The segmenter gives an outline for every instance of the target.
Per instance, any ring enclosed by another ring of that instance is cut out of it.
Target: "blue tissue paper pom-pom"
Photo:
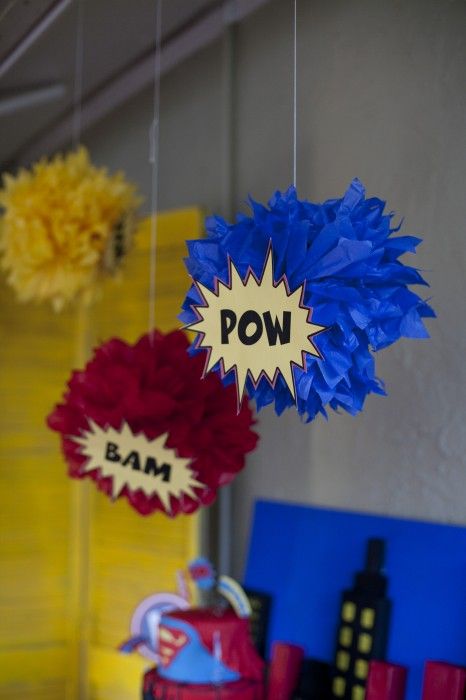
[[[343,198],[328,200],[321,204],[299,200],[295,188],[291,187],[284,193],[276,192],[269,202],[268,208],[250,199],[252,217],[238,214],[236,223],[230,224],[220,217],[207,218],[207,238],[188,242],[189,257],[185,260],[188,271],[194,280],[213,290],[215,277],[227,283],[229,256],[243,279],[250,266],[257,277],[261,275],[269,245],[272,241],[275,281],[286,275],[291,292],[305,282],[304,303],[313,309],[312,321],[329,329],[312,339],[324,359],[306,354],[306,369],[295,368],[296,402],[280,374],[274,389],[264,376],[256,388],[249,379],[247,385],[248,395],[254,399],[258,410],[273,402],[279,416],[286,408],[296,404],[298,412],[310,421],[319,413],[327,415],[326,408],[343,409],[353,415],[362,410],[366,396],[370,393],[385,394],[383,382],[375,376],[374,352],[389,346],[401,337],[418,338],[429,337],[421,318],[436,316],[431,307],[407,286],[414,284],[428,285],[417,270],[400,262],[399,257],[406,252],[414,252],[421,239],[411,236],[391,236],[400,229],[391,227],[392,213],[384,215],[385,202],[375,197],[365,199],[364,186],[354,178]],[[187,293],[180,318],[187,325],[197,320],[192,306],[203,303],[194,284]],[[223,378],[226,385],[235,380],[232,371]]]

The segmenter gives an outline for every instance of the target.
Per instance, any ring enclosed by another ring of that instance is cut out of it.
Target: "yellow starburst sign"
[[[111,427],[102,428],[93,421],[88,418],[89,430],[83,431],[80,437],[70,436],[73,441],[80,445],[80,453],[88,459],[83,468],[85,474],[99,468],[103,477],[112,476],[112,496],[116,499],[126,485],[133,492],[140,489],[149,497],[156,494],[160,498],[168,514],[171,510],[170,496],[178,498],[185,494],[194,499],[199,500],[193,488],[205,489],[205,485],[195,479],[190,467],[191,459],[179,457],[174,449],[166,448],[167,432],[151,441],[143,434],[134,435],[129,426],[124,422],[119,431]]]
[[[229,264],[229,283],[216,279],[214,292],[195,280],[194,282],[204,302],[192,307],[198,319],[186,328],[199,334],[197,347],[208,350],[204,375],[220,362],[222,376],[233,370],[235,374],[239,409],[248,375],[256,387],[263,376],[274,387],[280,373],[296,401],[293,366],[304,368],[306,352],[320,358],[319,351],[313,343],[312,338],[326,328],[311,322],[312,310],[303,304],[304,292],[304,283],[291,293],[285,276],[275,283],[273,273],[272,250],[270,246],[262,275],[258,279],[250,268],[244,281],[230,259]]]

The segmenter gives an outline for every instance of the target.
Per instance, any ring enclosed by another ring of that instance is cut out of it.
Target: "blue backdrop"
[[[271,502],[260,501],[256,504],[245,581],[246,586],[270,593],[274,599],[268,640],[282,640],[304,645],[307,656],[329,661],[333,660],[341,590],[352,587],[355,571],[363,569],[367,538],[380,537],[386,540],[386,574],[388,578],[388,595],[393,603],[387,660],[409,666],[407,700],[420,700],[424,660],[433,659],[466,665],[466,528],[431,523]]]

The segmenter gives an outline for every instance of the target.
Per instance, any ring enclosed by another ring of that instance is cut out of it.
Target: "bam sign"
[[[263,273],[259,279],[249,270],[244,282],[230,259],[229,264],[229,284],[216,280],[216,288],[213,292],[198,282],[194,281],[204,303],[193,307],[198,320],[186,328],[200,334],[198,347],[209,351],[204,370],[206,374],[220,361],[223,374],[235,370],[239,408],[248,375],[256,386],[263,375],[273,387],[280,373],[283,377],[294,398],[296,398],[293,370],[293,365],[305,368],[305,353],[318,357],[319,353],[312,341],[313,336],[325,328],[310,321],[311,310],[303,304],[304,284],[291,293],[285,277],[275,283],[273,275],[272,252],[270,247],[266,260]]]
[[[80,453],[89,459],[82,470],[86,473],[99,468],[103,477],[112,476],[112,494],[115,499],[126,485],[133,492],[140,489],[148,496],[158,495],[168,513],[170,509],[170,495],[179,498],[185,494],[196,500],[199,500],[192,488],[205,489],[204,485],[195,479],[189,465],[192,460],[178,457],[176,451],[164,445],[169,434],[166,433],[151,441],[142,434],[134,435],[128,425],[124,422],[119,432],[111,427],[102,428],[89,418],[89,430],[83,432],[81,437],[72,437],[73,441],[80,445]]]

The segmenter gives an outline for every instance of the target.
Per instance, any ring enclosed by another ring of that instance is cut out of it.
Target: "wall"
[[[464,179],[465,113],[464,71],[466,48],[464,37],[465,3],[458,0],[351,0],[298,0],[298,189],[303,197],[320,199],[341,194],[355,174],[366,183],[369,194],[382,195],[405,220],[404,231],[425,238],[415,263],[426,270],[439,320],[431,322],[431,341],[403,341],[378,356],[378,373],[386,380],[389,398],[369,397],[365,412],[356,418],[332,415],[328,423],[319,419],[311,426],[303,425],[292,411],[278,420],[269,409],[258,416],[262,443],[233,487],[234,523],[234,569],[242,572],[253,500],[260,496],[431,519],[466,523],[464,496],[466,489],[466,411],[463,400],[465,336],[464,278],[466,268]],[[291,183],[292,117],[292,4],[284,0],[274,0],[235,30],[237,55],[233,122],[235,133],[233,172],[238,207],[249,193],[265,200],[276,190]],[[169,74],[162,83],[160,207],[197,203],[209,210],[225,210],[226,153],[223,69],[224,47],[218,42]],[[148,139],[152,98],[149,90],[91,131],[86,137],[96,159],[122,167],[149,192]]]

